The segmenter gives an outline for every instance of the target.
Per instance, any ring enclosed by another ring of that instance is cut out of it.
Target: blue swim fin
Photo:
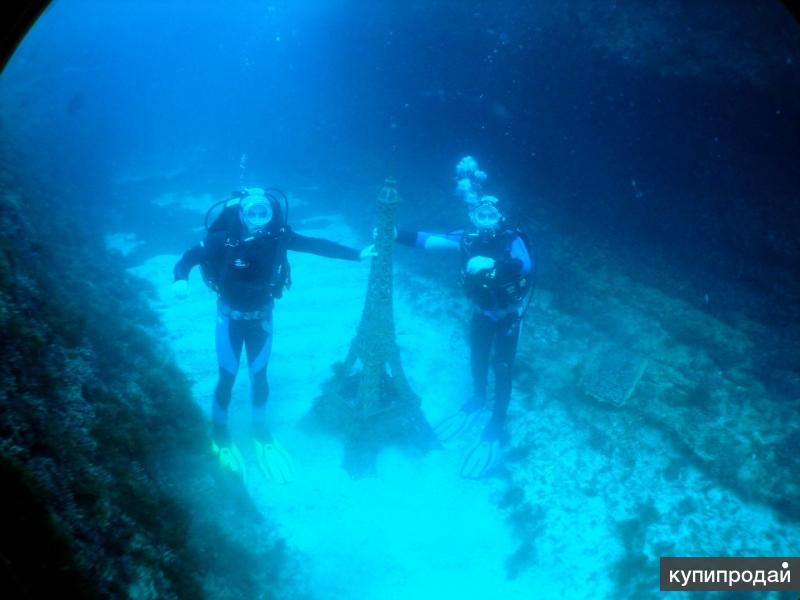
[[[460,473],[463,478],[470,479],[480,479],[484,477],[499,463],[500,457],[500,442],[497,440],[486,440],[482,439],[476,444],[470,448],[466,455],[462,464]]]
[[[484,411],[480,410],[468,411],[460,409],[440,422],[434,429],[436,435],[440,442],[447,442],[457,437],[471,428]]]
[[[286,449],[275,440],[273,439],[269,442],[263,443],[255,440],[257,462],[264,476],[270,481],[280,484],[284,484],[291,483],[295,478],[295,469],[292,458]]]

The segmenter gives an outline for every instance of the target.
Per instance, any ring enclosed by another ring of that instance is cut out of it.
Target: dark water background
[[[148,212],[141,196],[165,184],[221,195],[244,183],[318,184],[335,199],[343,189],[374,185],[393,170],[406,194],[408,222],[443,224],[453,217],[451,168],[461,154],[476,154],[491,176],[490,188],[519,213],[544,216],[554,227],[642,263],[641,275],[661,284],[667,271],[693,286],[686,297],[735,318],[739,310],[786,325],[794,321],[798,292],[792,273],[798,266],[800,163],[795,157],[800,133],[800,31],[791,16],[779,2],[572,3],[462,2],[369,3],[337,1],[302,3],[151,3],[57,2],[27,37],[4,77],[26,122],[11,125],[28,129],[43,170],[83,198],[84,208],[113,209],[124,223]]]

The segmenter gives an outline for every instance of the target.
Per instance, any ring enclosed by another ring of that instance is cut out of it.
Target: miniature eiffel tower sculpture
[[[344,362],[334,366],[334,377],[326,383],[309,416],[311,421],[345,436],[345,466],[352,475],[359,476],[372,471],[377,453],[387,444],[398,443],[425,450],[436,446],[435,435],[420,410],[420,399],[411,389],[404,372],[395,338],[392,293],[392,253],[394,242],[395,214],[399,198],[394,179],[387,179],[378,196],[378,210],[375,243],[377,254],[372,260],[366,299],[358,329]]]

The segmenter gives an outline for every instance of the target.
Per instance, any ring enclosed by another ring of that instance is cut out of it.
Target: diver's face
[[[484,231],[494,231],[497,227],[501,219],[501,215],[498,209],[493,204],[481,204],[474,208],[470,214],[470,218],[474,226],[478,229]]]

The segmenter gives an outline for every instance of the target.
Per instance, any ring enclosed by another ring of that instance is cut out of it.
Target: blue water
[[[161,294],[156,305],[179,361],[195,377],[197,403],[205,409],[215,373],[211,326],[191,328],[166,295],[172,262],[199,238],[205,207],[242,186],[279,186],[291,193],[295,227],[357,246],[370,242],[376,193],[385,177],[394,176],[403,199],[397,221],[405,227],[449,231],[466,223],[465,211],[455,196],[454,166],[465,153],[478,157],[504,210],[530,232],[539,258],[539,291],[521,347],[511,415],[521,424],[520,451],[505,479],[468,487],[452,479],[459,459],[389,457],[371,484],[349,484],[337,470],[338,460],[315,460],[314,449],[336,445],[296,431],[303,410],[278,408],[279,428],[310,465],[295,493],[252,488],[285,537],[303,553],[314,597],[388,598],[397,587],[423,598],[499,590],[508,597],[648,597],[656,595],[658,555],[797,554],[800,427],[800,205],[800,27],[779,2],[646,4],[627,1],[595,3],[452,2],[101,2],[62,0],[50,6],[23,41],[0,79],[3,138],[15,151],[13,170],[51,191],[116,252]],[[398,336],[428,418],[441,418],[467,388],[466,351],[455,262],[397,252]],[[279,307],[293,336],[276,349],[272,386],[303,387],[297,402],[310,401],[357,324],[365,272],[299,259],[300,289],[316,289],[329,304],[300,293]],[[650,361],[635,394],[621,407],[579,395],[597,352],[620,352],[622,347]],[[349,534],[326,521],[339,510],[354,521],[347,552],[368,548],[370,560],[351,575],[366,582],[326,594],[324,585],[345,563],[331,540]],[[417,567],[412,556],[485,554],[487,576],[459,574],[475,562],[442,561],[439,574]],[[437,529],[448,513],[447,497],[463,507],[454,529],[480,517],[474,534]],[[370,505],[383,502],[396,522],[375,542]],[[434,516],[414,519],[426,506],[391,504],[398,494],[414,497],[416,484]],[[198,319],[214,312],[208,295],[191,309]],[[317,335],[326,353],[299,359]],[[321,315],[315,329],[304,328],[300,315]],[[342,501],[314,507],[313,499],[328,494]],[[432,533],[414,546],[414,527]],[[316,528],[328,532],[325,543],[313,541]],[[716,508],[732,512],[709,523]],[[558,537],[571,524],[582,532]],[[787,478],[784,495],[775,474]]]

